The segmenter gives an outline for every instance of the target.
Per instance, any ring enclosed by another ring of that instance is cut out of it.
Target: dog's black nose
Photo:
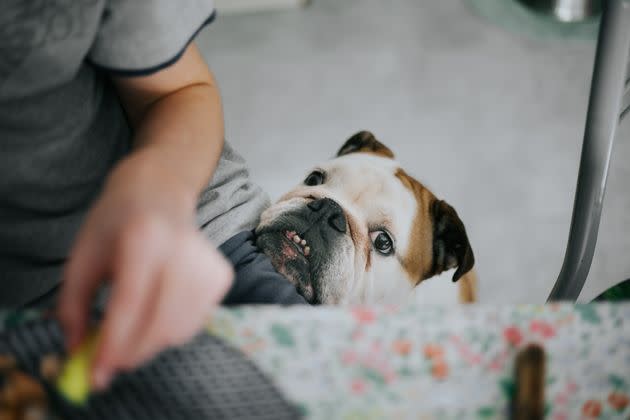
[[[322,198],[310,202],[306,205],[314,212],[320,213],[320,216],[326,219],[328,223],[332,228],[341,233],[346,233],[347,223],[344,212],[340,205],[334,200],[327,198]]]

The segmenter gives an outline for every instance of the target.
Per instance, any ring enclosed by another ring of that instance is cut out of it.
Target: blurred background
[[[303,179],[311,166],[331,157],[348,137],[363,128],[371,131],[395,152],[402,167],[455,207],[466,226],[476,257],[481,303],[544,303],[560,271],[569,229],[594,56],[597,21],[576,24],[556,24],[506,0],[388,0],[313,0],[304,8],[302,0],[227,0],[218,2],[219,18],[199,35],[198,42],[220,85],[224,101],[227,139],[247,158],[253,178],[275,199]],[[625,121],[618,131],[596,253],[581,300],[589,300],[608,287],[630,277],[630,121]],[[420,302],[453,294],[449,276],[441,276],[416,289]]]

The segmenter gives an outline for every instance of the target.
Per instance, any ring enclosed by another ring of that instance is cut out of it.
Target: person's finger
[[[107,273],[111,250],[109,242],[95,225],[88,222],[83,227],[78,236],[70,253],[69,258],[64,267],[61,290],[57,306],[57,316],[64,330],[68,349],[72,351],[78,346],[85,335],[89,312],[89,307],[95,292]]]
[[[100,342],[96,351],[92,370],[91,381],[96,390],[106,388],[116,370],[127,365],[128,351],[133,351],[138,332],[146,321],[155,278],[162,263],[165,235],[164,228],[159,222],[148,220],[140,220],[132,223],[121,235],[117,243],[113,262],[112,293],[102,325]]]
[[[133,361],[134,365],[144,362],[166,347],[183,344],[195,335],[209,316],[214,305],[220,301],[227,291],[232,281],[233,272],[226,260],[199,235],[195,232],[169,261],[161,274],[159,281],[159,292],[152,304],[150,320],[140,337]]]

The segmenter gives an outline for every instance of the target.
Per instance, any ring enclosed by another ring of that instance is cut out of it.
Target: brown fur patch
[[[372,262],[372,255],[371,248],[369,245],[369,243],[366,243],[366,248],[365,246],[364,252],[366,256],[366,262],[365,271],[367,272],[370,270]]]
[[[430,205],[437,198],[425,187],[421,183],[410,176],[403,170],[399,168],[394,175],[401,181],[403,185],[413,193],[416,198],[418,205],[410,233],[409,244],[406,254],[402,258],[401,262],[410,279],[411,283],[415,286],[425,279],[429,273],[432,266],[433,244],[433,225],[430,213]]]
[[[459,303],[471,303],[476,301],[477,293],[477,277],[474,269],[467,273],[462,276],[458,282],[459,284]]]
[[[390,150],[386,148],[384,149],[362,148],[356,151],[357,152],[358,152],[376,155],[376,156],[389,158],[393,159],[394,158],[394,154]]]
[[[371,266],[371,245],[370,241],[366,240],[366,236],[361,230],[360,226],[358,226],[356,220],[350,214],[346,214],[346,218],[348,227],[348,231],[351,239],[357,250],[363,249],[363,251],[366,257],[366,266],[365,271],[368,271]]]
[[[435,275],[432,271],[433,265],[433,249],[434,223],[430,208],[437,199],[434,194],[415,179],[399,168],[394,175],[402,182],[402,184],[414,194],[418,203],[416,214],[412,226],[407,253],[402,258],[401,262],[411,282],[415,286],[424,280]],[[476,301],[477,289],[477,279],[475,271],[471,270],[459,279],[459,302],[464,303],[470,303]]]

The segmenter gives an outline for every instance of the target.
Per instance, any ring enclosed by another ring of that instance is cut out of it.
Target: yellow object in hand
[[[65,361],[60,374],[56,381],[56,386],[59,392],[68,400],[76,404],[84,404],[87,400],[90,390],[90,368],[92,363],[97,342],[97,334],[90,334],[73,354]]]

